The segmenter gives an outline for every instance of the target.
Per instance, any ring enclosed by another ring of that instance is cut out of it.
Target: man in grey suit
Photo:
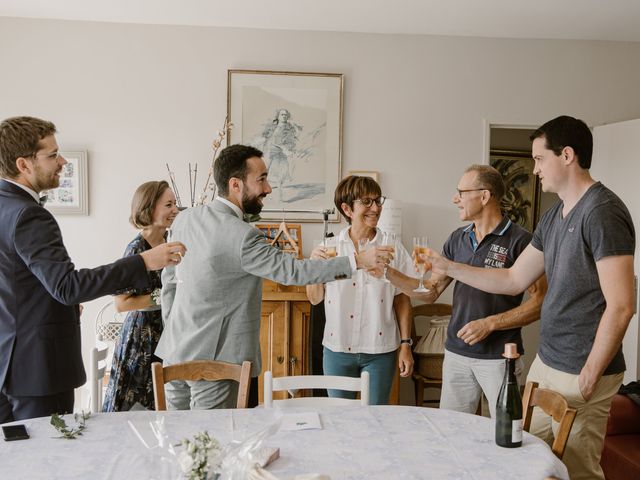
[[[257,377],[262,370],[259,340],[263,277],[284,284],[305,285],[349,278],[356,268],[372,268],[386,265],[393,258],[389,248],[374,248],[353,257],[339,257],[329,260],[298,260],[267,244],[262,232],[243,221],[243,214],[258,214],[262,208],[262,200],[272,191],[267,178],[268,171],[260,150],[248,146],[232,145],[223,150],[214,165],[214,175],[220,196],[208,205],[192,208],[179,214],[172,227],[172,237],[189,245],[190,254],[181,262],[178,271],[170,267],[164,269],[162,298],[164,329],[155,354],[164,360],[165,365],[196,359],[213,359],[237,364],[247,360],[252,361],[252,376]],[[237,384],[231,381],[199,382],[173,381],[165,387],[169,409],[185,409],[232,408],[236,404]]]

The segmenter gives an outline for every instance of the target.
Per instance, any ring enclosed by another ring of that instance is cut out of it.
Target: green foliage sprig
[[[54,438],[76,439],[86,428],[86,420],[90,417],[90,413],[82,411],[80,414],[76,413],[74,415],[74,419],[76,423],[75,427],[71,428],[67,426],[66,422],[60,414],[53,414],[51,417],[50,424],[62,435]]]

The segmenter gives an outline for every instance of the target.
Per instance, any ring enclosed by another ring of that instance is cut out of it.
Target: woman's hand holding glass
[[[382,236],[381,243],[383,247],[389,248],[392,253],[395,254],[395,249],[397,238],[397,234],[392,232],[382,232]],[[379,277],[382,281],[386,283],[390,283],[388,279],[386,279],[386,265],[382,270],[378,270],[375,272],[380,274],[378,275],[374,274],[374,276]]]

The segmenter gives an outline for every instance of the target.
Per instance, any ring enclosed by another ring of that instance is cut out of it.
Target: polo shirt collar
[[[503,236],[506,233],[513,223],[507,216],[503,216],[501,221],[492,232],[489,233],[489,235]],[[474,230],[474,224],[472,223],[463,229],[464,232],[468,234],[472,247],[474,251],[478,248],[479,244],[477,241]]]

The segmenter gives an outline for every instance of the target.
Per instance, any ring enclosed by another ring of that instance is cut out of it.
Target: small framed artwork
[[[88,204],[88,181],[87,160],[86,151],[71,151],[65,152],[61,151],[60,154],[67,160],[67,164],[64,166],[60,175],[60,183],[58,188],[46,191],[47,199],[45,207],[55,214],[88,215],[89,211]]]
[[[506,191],[501,204],[503,212],[513,221],[532,233],[539,219],[539,208],[541,189],[538,177],[533,174],[534,162],[531,156],[531,152],[507,150],[490,150],[489,163],[501,173],[505,183]]]
[[[353,175],[358,176],[362,176],[369,177],[373,179],[378,183],[379,183],[379,172],[375,171],[352,170],[351,170],[346,174],[349,176]]]
[[[282,211],[293,210],[310,210],[311,212],[297,212],[291,216],[293,221],[321,221],[319,211],[332,207],[335,187],[341,178],[343,95],[343,74],[242,70],[228,70],[228,120],[233,126],[228,132],[228,142],[254,146],[263,152],[263,157],[268,169],[268,178],[273,191],[264,201],[265,210],[279,210],[279,212],[261,212],[261,219],[274,220],[282,218]],[[333,213],[331,220],[338,221],[338,213]]]

